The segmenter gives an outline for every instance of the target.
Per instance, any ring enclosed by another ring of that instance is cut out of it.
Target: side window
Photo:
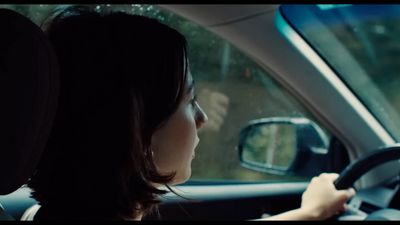
[[[219,180],[242,181],[275,180],[292,180],[305,179],[300,177],[271,175],[253,171],[240,166],[237,147],[239,140],[239,134],[242,128],[251,120],[269,117],[306,117],[315,121],[308,111],[289,93],[252,59],[230,43],[211,32],[192,22],[171,13],[164,12],[164,22],[182,32],[188,40],[189,57],[191,70],[196,82],[196,93],[199,103],[208,115],[209,121],[199,132],[200,143],[196,151],[196,157],[192,164],[192,180]]]
[[[129,13],[143,15],[155,18],[179,31],[185,35],[188,41],[188,51],[190,63],[190,68],[196,82],[196,93],[199,103],[207,113],[209,120],[207,124],[199,131],[200,143],[196,151],[196,158],[192,163],[192,180],[206,180],[254,181],[263,180],[287,180],[304,179],[299,177],[271,175],[253,171],[240,166],[237,147],[240,130],[251,120],[269,117],[306,117],[315,121],[302,105],[292,96],[263,69],[254,61],[225,40],[196,24],[172,13],[150,5],[108,5],[89,5],[98,11],[119,10]],[[32,19],[36,24],[40,25],[42,20],[57,6],[54,5],[0,5],[0,7],[13,9]]]

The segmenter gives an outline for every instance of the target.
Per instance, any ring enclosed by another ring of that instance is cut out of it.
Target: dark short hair
[[[51,218],[94,218],[98,219],[129,218],[136,217],[138,212],[148,212],[158,203],[157,196],[167,192],[156,188],[150,183],[159,183],[166,184],[173,179],[174,174],[162,175],[158,173],[151,156],[151,138],[154,132],[164,124],[177,109],[184,94],[187,72],[187,59],[186,40],[179,32],[159,22],[155,19],[120,12],[98,13],[87,7],[67,7],[56,15],[46,30],[49,40],[54,46],[59,64],[60,74],[60,96],[53,128],[43,157],[34,175],[27,185],[33,189],[32,196],[52,214]],[[72,213],[66,213],[57,206],[68,209]]]

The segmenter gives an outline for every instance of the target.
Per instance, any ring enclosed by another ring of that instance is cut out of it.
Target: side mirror
[[[266,118],[250,121],[246,127],[240,132],[239,151],[239,157],[241,166],[254,170],[277,175],[285,175],[287,174],[301,176],[314,176],[328,168],[324,159],[328,152],[329,139],[319,126],[307,118],[295,118],[275,117],[273,118]]]

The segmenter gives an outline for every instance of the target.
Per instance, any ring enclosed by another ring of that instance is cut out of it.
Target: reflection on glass
[[[243,160],[272,168],[285,169],[289,167],[294,158],[296,151],[296,128],[291,124],[265,124],[260,126],[254,126],[249,132],[243,150],[244,151]]]

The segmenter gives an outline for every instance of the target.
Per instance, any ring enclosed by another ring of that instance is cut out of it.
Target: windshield
[[[333,69],[363,103],[397,141],[400,137],[400,94],[398,90],[400,86],[400,34],[400,5],[378,5],[325,4],[321,5],[282,5],[281,10],[282,14],[288,21]]]

